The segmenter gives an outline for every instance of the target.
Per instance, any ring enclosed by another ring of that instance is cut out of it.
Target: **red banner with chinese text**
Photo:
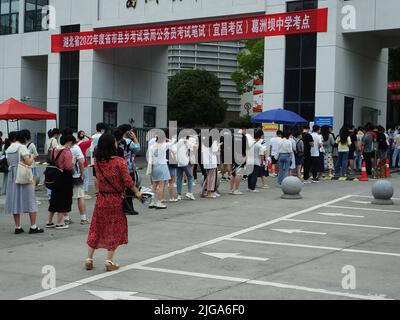
[[[197,21],[179,24],[157,25],[117,29],[98,30],[86,32],[52,35],[52,52],[59,52],[123,47],[159,45],[167,45],[196,42],[211,42],[243,39],[295,34],[306,33],[327,32],[328,8],[322,9],[310,10],[285,13],[252,16],[236,18],[226,18],[217,20]]]
[[[388,85],[388,90],[391,91],[396,90],[400,90],[400,82],[389,82]]]

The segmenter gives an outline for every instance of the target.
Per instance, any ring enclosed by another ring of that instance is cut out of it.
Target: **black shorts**
[[[278,164],[278,160],[274,157],[276,156],[271,156],[272,164],[275,164],[273,165]]]
[[[355,151],[350,150],[349,152],[348,159],[349,160],[354,160],[355,158]]]

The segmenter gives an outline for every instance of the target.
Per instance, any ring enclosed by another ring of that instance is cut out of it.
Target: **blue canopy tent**
[[[261,113],[257,115],[252,118],[252,123],[272,123],[286,125],[307,125],[309,122],[294,112],[282,109],[274,109]]]

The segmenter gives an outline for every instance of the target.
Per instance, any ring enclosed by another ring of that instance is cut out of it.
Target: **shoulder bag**
[[[17,167],[17,171],[15,183],[18,184],[23,185],[32,184],[33,182],[33,178],[32,167],[25,164],[21,158],[21,157],[20,153],[19,156],[20,160]]]

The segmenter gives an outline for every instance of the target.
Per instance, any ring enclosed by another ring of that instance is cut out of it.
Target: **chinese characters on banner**
[[[134,28],[98,30],[94,31],[56,35],[52,35],[52,52],[74,51],[83,50],[107,48],[140,46],[157,45],[169,45],[179,43],[202,42],[207,42],[253,38],[304,33],[327,32],[327,22],[328,8],[320,9],[277,14],[252,16],[253,17],[231,18],[209,21],[178,24],[139,27]]]

